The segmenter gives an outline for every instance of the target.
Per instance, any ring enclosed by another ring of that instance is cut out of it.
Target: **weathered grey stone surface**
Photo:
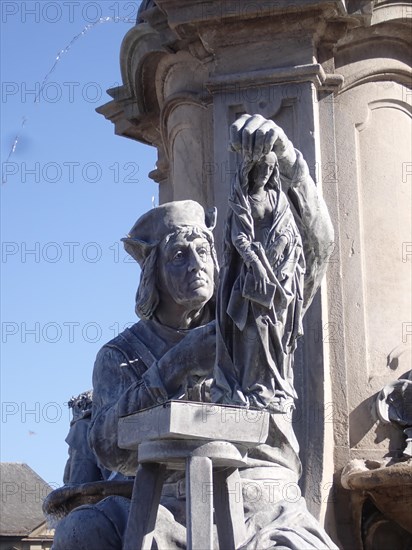
[[[168,440],[185,439],[204,439],[231,441],[237,442],[252,447],[259,443],[263,443],[267,440],[268,424],[268,416],[257,410],[245,410],[241,408],[183,401],[171,401],[160,406],[151,408],[119,419],[118,442],[120,448],[135,450],[141,442],[162,439]]]

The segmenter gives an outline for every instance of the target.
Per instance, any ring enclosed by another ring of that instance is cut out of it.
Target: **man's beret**
[[[156,246],[168,235],[186,227],[196,227],[209,232],[214,229],[216,218],[216,208],[206,213],[202,206],[194,200],[185,200],[183,201],[175,201],[161,205],[155,208],[142,215],[136,222],[126,237],[122,239],[126,252],[132,256],[139,264],[142,267],[151,250]]]

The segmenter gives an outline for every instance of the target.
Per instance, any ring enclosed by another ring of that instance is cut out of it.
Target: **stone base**
[[[263,411],[253,410],[237,407],[204,403],[180,401],[169,401],[165,403],[119,419],[118,444],[120,448],[136,450],[139,444],[145,441],[151,441],[176,439],[214,441],[224,441],[241,444],[246,447],[254,447],[266,441],[268,432],[269,420],[269,414]]]

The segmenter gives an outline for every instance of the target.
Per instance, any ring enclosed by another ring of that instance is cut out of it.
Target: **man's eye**
[[[202,259],[206,259],[208,255],[208,251],[207,248],[203,247],[197,250],[198,254]]]
[[[182,251],[180,250],[176,251],[173,257],[173,260],[177,260],[178,261],[183,259],[184,255]]]

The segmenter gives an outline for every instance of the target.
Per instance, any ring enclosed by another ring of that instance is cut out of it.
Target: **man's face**
[[[205,237],[192,234],[178,233],[165,244],[160,246],[160,256],[158,260],[158,277],[157,284],[161,300],[171,301],[186,307],[188,311],[202,307],[213,297],[214,287],[214,265],[209,242]]]

